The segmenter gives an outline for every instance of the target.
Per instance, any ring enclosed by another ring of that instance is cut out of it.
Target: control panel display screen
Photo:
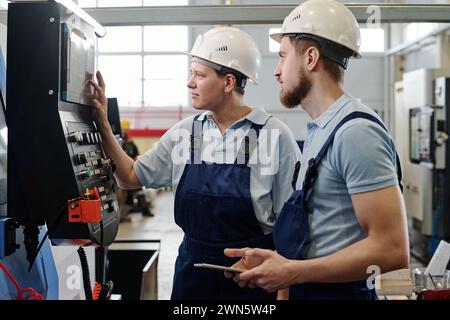
[[[91,105],[91,95],[93,91],[92,86],[88,83],[93,77],[95,69],[95,42],[87,35],[77,29],[64,24],[63,31],[62,76],[62,82],[61,99],[70,102]]]
[[[417,163],[422,162],[432,162],[432,143],[433,121],[433,111],[431,108],[426,107],[422,108],[415,108],[410,110],[410,158],[411,162]]]

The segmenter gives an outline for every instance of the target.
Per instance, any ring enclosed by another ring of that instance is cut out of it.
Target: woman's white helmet
[[[361,58],[360,50],[360,31],[358,23],[352,12],[343,4],[333,0],[310,0],[304,2],[294,9],[285,19],[280,32],[274,33],[269,36],[279,43],[284,35],[292,35],[299,34],[310,35],[330,41],[340,45],[352,51],[355,58]]]
[[[186,53],[193,57],[199,58],[217,65],[222,66],[237,71],[247,77],[251,82],[256,84],[258,78],[258,74],[261,63],[261,54],[254,40],[246,33],[236,28],[230,27],[216,27],[198,36],[191,51]]]

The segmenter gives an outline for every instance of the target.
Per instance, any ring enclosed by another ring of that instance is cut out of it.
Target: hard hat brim
[[[198,56],[186,51],[181,52],[193,58],[199,58],[200,60],[200,61],[196,61],[197,63],[201,63],[201,59],[202,60],[205,60],[215,64],[220,65],[215,62],[209,60],[202,57]],[[247,76],[247,81],[253,84],[254,85],[258,85],[258,82],[248,77]],[[225,65],[224,67],[226,67]]]
[[[281,43],[281,38],[282,40],[283,34],[281,33],[272,33],[274,34],[270,34],[270,38],[279,43]]]
[[[284,35],[283,33],[272,33],[274,34],[270,34],[270,38],[277,42],[277,43],[281,43],[281,41]],[[346,46],[344,46],[353,52],[354,53],[352,57],[358,59],[362,58],[362,54],[361,56],[360,52],[357,52],[350,48]]]

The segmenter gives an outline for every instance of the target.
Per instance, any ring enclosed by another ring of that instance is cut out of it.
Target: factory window
[[[380,53],[384,52],[385,48],[385,44],[384,29],[380,28],[361,28],[361,46],[360,51],[363,53]]]
[[[144,51],[149,52],[158,52],[171,51],[180,52],[188,50],[188,37],[186,36],[188,32],[187,26],[148,26],[144,28]]]
[[[270,52],[274,52],[278,53],[279,49],[279,43],[278,43],[269,36],[269,48]],[[273,28],[269,29],[269,35],[273,33],[276,33],[280,31],[282,29],[278,28]]]
[[[142,0],[97,0],[98,4],[98,7],[129,7],[142,6]]]
[[[403,34],[405,43],[406,42],[413,41],[431,32],[439,27],[439,23],[410,23],[405,26]]]
[[[88,8],[97,7],[126,7],[147,6],[171,6],[184,5],[188,5],[188,0],[77,0],[80,7]]]
[[[78,4],[80,7],[87,8],[96,7],[97,5],[96,0],[78,0]]]
[[[171,6],[188,5],[188,0],[144,0],[143,3],[144,6]]]
[[[142,52],[142,27],[138,26],[126,26],[124,27],[107,27],[107,35],[102,39],[98,41],[98,51],[103,53],[106,52]]]
[[[146,55],[144,58],[144,105],[151,105],[162,106],[166,105],[171,106],[186,105],[188,98],[188,91],[186,86],[187,80],[187,75],[188,57],[184,55]]]
[[[360,49],[362,53],[380,53],[384,52],[385,48],[385,44],[384,29],[380,28],[361,28],[361,47]],[[270,52],[278,52],[279,48],[279,44],[270,38],[269,43],[269,48]],[[277,28],[272,28],[269,30],[269,34],[277,32],[281,29]]]
[[[9,1],[5,0],[0,0],[0,9],[8,9],[8,7]]]
[[[8,134],[7,129],[5,126],[4,128],[0,129],[0,136],[2,140],[4,145],[6,145],[7,141],[8,141],[7,134]]]
[[[106,83],[106,95],[109,97],[117,97],[120,107],[134,106],[136,107],[142,105],[142,79],[141,75],[142,69],[142,59],[140,55],[98,55],[98,69],[101,71]]]
[[[188,50],[188,26],[121,26],[119,27],[106,27],[108,34],[97,42],[98,54],[97,66],[104,76],[106,84],[106,93],[108,97],[118,97],[119,107],[169,107],[188,106],[188,90],[186,86],[188,74],[188,57],[181,52]],[[172,41],[167,41],[168,37]]]

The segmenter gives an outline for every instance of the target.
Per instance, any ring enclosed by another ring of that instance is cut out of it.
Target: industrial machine
[[[54,245],[94,246],[98,248],[96,256],[96,280],[101,284],[105,282],[106,248],[116,237],[120,219],[113,178],[114,163],[106,157],[101,145],[102,139],[93,120],[91,101],[93,89],[89,82],[95,73],[95,37],[104,35],[104,28],[71,1],[47,1],[10,3],[8,10],[7,94],[8,156],[7,213],[10,227],[23,229],[23,242],[30,271],[47,235]],[[4,247],[10,248],[6,255],[13,254],[17,245],[13,236],[7,238]],[[42,225],[47,225],[48,233],[43,237],[38,238]]]
[[[409,221],[411,253],[424,262],[428,262],[435,250],[440,240],[450,241],[450,198],[448,194],[450,190],[450,150],[447,145],[450,128],[450,77],[450,71],[443,69],[421,69],[404,74],[403,85],[403,90],[397,90],[400,96],[396,100],[396,142],[398,146],[404,172],[404,182],[405,188],[404,195]]]
[[[57,299],[59,295],[58,277],[49,242],[44,242],[40,252],[36,255],[34,267],[29,272],[26,256],[26,250],[18,243],[23,243],[24,237],[23,232],[17,232],[17,222],[7,216],[7,129],[5,116],[6,112],[6,73],[5,62],[3,58],[3,52],[0,47],[0,270],[0,300],[21,299],[36,299],[40,297],[47,299]],[[40,230],[39,239],[41,240],[48,229],[44,227]],[[16,281],[17,288],[13,280],[13,279]],[[33,290],[26,288],[33,288]]]

